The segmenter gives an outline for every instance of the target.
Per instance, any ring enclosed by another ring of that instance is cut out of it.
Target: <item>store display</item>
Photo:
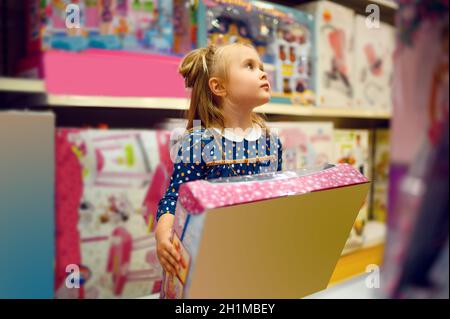
[[[315,21],[315,25],[314,36],[316,40],[315,57],[313,64],[315,64],[315,87],[317,99],[316,105],[326,107],[339,107],[344,108],[352,106],[352,102],[354,90],[353,70],[354,54],[352,43],[354,35],[354,11],[336,3],[328,1],[316,1],[299,6],[300,8],[313,14]]]
[[[184,55],[197,47],[197,31],[198,33],[197,14],[198,6],[195,4],[199,1],[187,0],[173,0],[173,30],[174,34],[173,51],[175,54]]]
[[[354,55],[355,62],[354,69],[355,74],[354,79],[354,106],[363,108],[378,109],[389,111],[392,109],[392,92],[393,58],[395,39],[394,28],[386,24],[381,22],[379,28],[369,28],[366,23],[366,16],[355,15],[355,24]]]
[[[371,180],[371,173],[369,141],[369,130],[356,130],[336,129],[334,132],[334,157],[335,163],[346,163],[351,165],[370,180]],[[370,192],[361,207],[357,218],[348,244],[350,245],[357,244],[361,244],[364,240],[363,232],[369,216]]]
[[[56,298],[88,298],[139,297],[159,292],[162,276],[161,268],[156,253],[156,245],[153,233],[158,202],[168,184],[172,167],[169,152],[169,132],[163,131],[100,130],[80,129],[58,129],[56,139],[56,293]],[[76,264],[81,270],[81,289],[68,289],[65,283],[67,275],[66,266]]]
[[[373,187],[372,210],[371,216],[374,220],[384,222],[386,221],[388,200],[389,168],[389,154],[390,150],[389,141],[390,137],[389,130],[385,129],[377,129],[375,132],[375,149],[373,171]]]
[[[224,178],[208,181],[195,181],[181,185],[174,225],[173,241],[183,257],[182,267],[175,277],[166,274],[161,298],[271,298],[299,298],[325,288],[329,281],[346,239],[369,187],[367,179],[351,166],[341,165],[257,175]],[[282,246],[288,249],[275,249]],[[304,207],[300,212],[298,206]],[[313,206],[314,214],[310,214]]]
[[[272,128],[276,129],[283,146],[283,170],[293,170],[301,168],[316,166],[334,162],[333,145],[333,122],[274,122],[269,124]]]
[[[173,5],[172,0],[81,0],[76,3],[80,11],[79,22],[80,28],[67,28],[65,19],[72,19],[73,11],[66,12],[67,5],[73,2],[65,0],[49,0],[45,6],[46,20],[42,32],[44,49],[53,48],[74,51],[78,51],[91,48],[111,49],[133,51],[155,52],[168,54],[172,53],[173,39],[173,25],[172,21]]]
[[[159,297],[163,299],[201,298],[254,299],[302,298],[379,265],[382,269],[380,286],[371,297],[394,298],[448,298],[448,63],[448,1],[402,0],[396,6],[378,2],[382,21],[395,21],[395,28],[383,22],[370,26],[360,4],[328,0],[290,2],[289,7],[258,0],[0,0],[0,73],[1,117],[12,129],[3,128],[7,160],[25,150],[27,162],[36,157],[34,169],[17,162],[26,175],[39,183],[39,188],[8,189],[2,199],[13,222],[5,225],[27,240],[21,247],[17,236],[7,236],[8,249],[13,253],[3,267],[1,296],[73,299]],[[267,126],[278,136],[283,147],[281,172],[194,181],[181,185],[170,239],[182,260],[175,276],[164,273],[156,251],[155,227],[158,204],[170,181],[174,159],[188,122],[176,110],[187,107],[190,93],[178,71],[182,57],[195,48],[236,42],[253,45],[259,54],[272,89],[271,102],[254,111],[268,114]],[[57,129],[40,131],[50,143],[38,151],[20,137],[38,125]],[[23,204],[16,198],[18,193],[43,212],[38,223],[19,220]],[[30,259],[43,269],[38,279],[21,269]],[[53,158],[38,172],[41,155]],[[10,117],[28,125],[11,126]],[[45,106],[52,106],[53,112],[41,112]],[[37,105],[40,111],[24,114]],[[67,26],[79,22],[80,28]],[[147,124],[140,118],[150,116]],[[61,110],[59,104],[71,106]],[[10,148],[20,146],[19,153]]]
[[[198,7],[200,11],[198,15],[199,33],[198,45],[202,46],[210,43],[218,45],[237,42],[254,45],[264,63],[273,64],[275,68],[273,88],[274,94],[288,97],[302,104],[312,104],[314,100],[314,74],[312,61],[313,57],[314,40],[312,32],[314,22],[312,16],[300,11],[282,6],[259,1],[252,1],[211,0],[202,2]]]

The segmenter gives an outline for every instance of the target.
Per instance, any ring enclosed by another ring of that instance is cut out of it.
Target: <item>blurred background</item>
[[[178,64],[186,52],[209,43],[243,42],[254,45],[264,62],[273,90],[272,100],[255,111],[265,115],[270,126],[278,129],[283,145],[283,170],[290,170],[327,163],[349,163],[371,180],[371,189],[360,211],[326,290],[312,297],[323,298],[448,298],[448,1],[404,0],[293,1],[207,0],[0,0],[0,252],[0,298],[156,298],[161,288],[162,271],[156,255],[154,234],[156,207],[168,184],[172,169],[169,152],[174,130],[184,130],[184,112],[189,104],[183,80],[177,73]],[[69,264],[78,265],[81,275],[81,289],[69,289],[66,284]]]

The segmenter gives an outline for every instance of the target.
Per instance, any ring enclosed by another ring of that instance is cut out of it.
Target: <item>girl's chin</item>
[[[270,100],[271,96],[270,94],[265,95],[267,96],[262,97],[262,98],[259,105],[267,104]]]

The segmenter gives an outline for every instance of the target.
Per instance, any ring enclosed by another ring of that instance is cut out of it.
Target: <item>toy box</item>
[[[173,46],[173,50],[174,54],[184,55],[197,47],[197,35],[198,31],[197,16],[198,5],[196,3],[198,1],[188,0],[173,0],[173,29],[174,33]]]
[[[298,10],[259,1],[204,0],[198,2],[198,46],[204,46],[209,43],[220,44],[237,42],[251,44],[256,48],[264,63],[275,65],[273,88],[274,94],[288,97],[301,104],[310,104],[314,101],[313,58],[314,39],[312,31],[314,22],[312,16]]]
[[[304,122],[300,123],[290,122],[275,122],[270,124],[270,127],[276,128],[283,147],[283,170],[293,170],[301,168],[318,166],[333,162],[333,137],[333,122]]]
[[[371,179],[371,170],[370,159],[371,157],[369,141],[369,130],[356,130],[336,129],[334,132],[334,163],[346,163],[351,165],[361,173]],[[363,235],[364,225],[367,223],[369,215],[370,193],[369,193],[359,211],[352,233],[352,237],[355,237],[355,241],[359,241],[360,243],[364,240]],[[350,238],[351,241],[354,238]]]
[[[164,53],[171,53],[173,42],[173,25],[172,21],[173,5],[172,0],[81,0],[75,3],[79,9],[79,20],[73,20],[76,12],[69,10],[66,14],[66,8],[73,1],[63,0],[48,0],[45,9],[47,19],[43,29],[43,48],[51,48],[78,51],[88,48],[114,49]],[[67,28],[66,21],[79,22],[79,28]]]
[[[96,130],[58,129],[56,136],[56,239],[55,297],[60,298],[98,298],[141,297],[160,291],[162,272],[156,253],[156,245],[154,236],[155,218],[158,203],[165,191],[169,181],[172,167],[169,152],[169,132],[162,131]],[[67,268],[70,264],[78,267],[80,274],[80,289],[68,289],[67,284]]]
[[[161,298],[299,298],[326,288],[361,204],[369,187],[367,179],[351,166],[345,164],[336,166],[320,167],[309,170],[291,171],[186,183],[180,187],[180,195],[175,216],[173,242],[183,257],[182,266],[176,277],[165,275]]]
[[[315,86],[318,106],[329,107],[351,107],[352,101],[354,90],[353,71],[353,64],[354,56],[353,49],[354,11],[335,3],[327,1],[317,1],[300,6],[300,8],[312,13],[314,16],[315,21],[316,59],[312,62],[316,65]]]
[[[373,219],[378,221],[385,222],[387,214],[389,170],[390,150],[390,132],[386,129],[377,129],[375,132],[375,146],[373,174],[373,187],[372,214]]]
[[[354,55],[355,59],[354,94],[354,106],[364,108],[381,109],[386,111],[390,111],[392,107],[392,88],[393,66],[393,54],[395,46],[395,33],[394,28],[389,25],[381,22],[379,28],[369,28],[366,24],[366,17],[357,15],[355,19],[355,36]]]

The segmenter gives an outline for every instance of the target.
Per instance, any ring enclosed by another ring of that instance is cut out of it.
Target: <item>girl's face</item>
[[[269,102],[271,94],[271,90],[266,73],[264,70],[263,64],[257,52],[252,48],[244,46],[234,47],[230,52],[228,71],[228,79],[226,85],[226,98],[230,100],[233,104],[240,105],[243,107],[253,108]]]

